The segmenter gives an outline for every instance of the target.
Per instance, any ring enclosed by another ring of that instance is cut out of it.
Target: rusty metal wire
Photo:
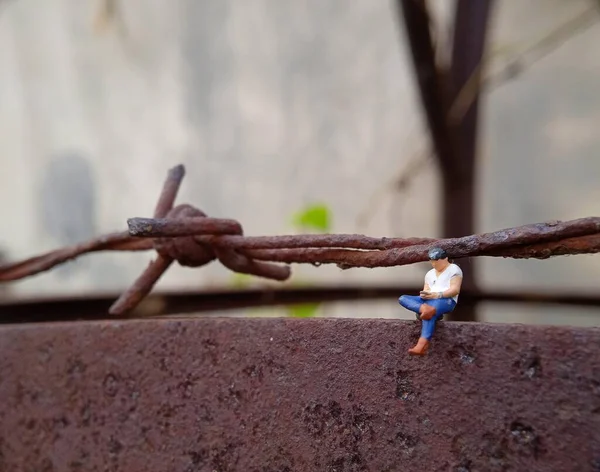
[[[600,217],[590,217],[567,221],[554,221],[524,225],[494,232],[447,239],[425,238],[377,238],[354,234],[318,234],[245,237],[241,226],[236,220],[212,218],[193,206],[186,204],[174,205],[180,185],[185,173],[183,165],[170,169],[154,213],[154,218],[132,218],[127,221],[130,231],[110,234],[73,246],[63,248],[19,262],[0,266],[0,282],[14,281],[40,273],[85,254],[100,251],[138,251],[154,249],[158,256],[109,309],[111,315],[123,315],[134,309],[144,297],[148,295],[158,280],[175,260],[182,266],[200,267],[217,259],[232,271],[280,281],[288,279],[291,274],[290,263],[334,264],[343,269],[358,267],[370,268],[399,266],[426,261],[428,249],[435,245],[445,248],[453,259],[479,256],[546,259],[552,256],[600,253]]]

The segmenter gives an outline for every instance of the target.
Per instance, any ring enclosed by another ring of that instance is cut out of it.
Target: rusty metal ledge
[[[194,319],[66,323],[0,327],[0,471],[240,471],[249,472],[338,471],[600,471],[600,330],[515,325],[442,323],[427,358],[411,358],[405,352],[419,336],[416,322],[386,320],[294,319]]]

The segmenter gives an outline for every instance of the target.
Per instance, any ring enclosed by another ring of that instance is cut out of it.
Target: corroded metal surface
[[[600,329],[574,329],[442,322],[427,358],[412,358],[405,353],[418,337],[417,323],[388,320],[181,319],[169,320],[68,323],[1,327],[0,337],[0,470],[13,471],[289,471],[589,471],[600,470]]]

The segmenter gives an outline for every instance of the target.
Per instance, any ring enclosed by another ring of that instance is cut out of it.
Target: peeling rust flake
[[[600,459],[600,329],[443,322],[426,358],[409,357],[406,351],[418,336],[418,322],[392,320],[187,318],[174,320],[89,322],[0,327],[0,471],[245,471],[251,472],[274,471],[544,471],[599,470]]]

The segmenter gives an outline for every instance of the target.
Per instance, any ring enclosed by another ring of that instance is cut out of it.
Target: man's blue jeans
[[[434,333],[436,322],[446,314],[454,310],[456,303],[452,298],[445,298],[428,300],[424,299],[419,296],[402,295],[399,299],[399,304],[405,308],[416,313],[418,318],[420,314],[419,311],[420,307],[423,303],[432,306],[437,310],[435,314],[430,320],[422,320],[422,325],[421,336],[428,340],[430,340]]]

